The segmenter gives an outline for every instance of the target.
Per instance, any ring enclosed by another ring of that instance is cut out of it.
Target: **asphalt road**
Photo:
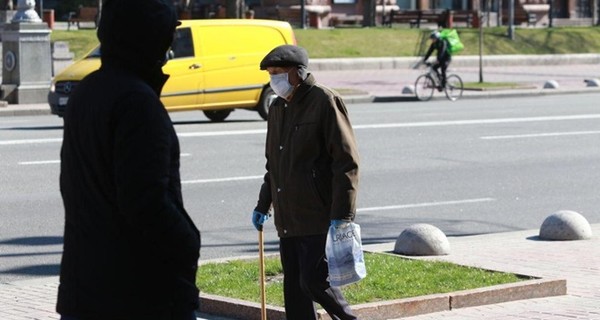
[[[362,160],[357,220],[362,225],[364,243],[393,242],[403,229],[414,223],[431,223],[450,236],[457,236],[538,228],[546,216],[558,210],[574,210],[585,216],[590,223],[600,223],[600,200],[597,189],[600,178],[600,94],[461,100],[454,103],[446,101],[358,104],[348,105],[359,145]],[[257,254],[257,234],[250,222],[250,214],[255,204],[264,169],[263,149],[266,124],[255,112],[235,111],[225,123],[211,123],[199,112],[172,113],[182,148],[182,175],[185,204],[203,235],[202,260],[225,257]],[[0,117],[0,282],[58,274],[62,244],[63,213],[58,183],[62,120],[53,116]],[[272,222],[267,222],[265,238],[267,251],[277,251],[277,239]]]

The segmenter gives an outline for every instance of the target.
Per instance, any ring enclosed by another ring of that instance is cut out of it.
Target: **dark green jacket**
[[[256,211],[267,213],[272,205],[275,215],[275,223],[279,237],[290,237],[323,234],[327,233],[331,219],[354,219],[358,178],[359,156],[353,132],[344,103],[337,93],[317,83],[311,74],[296,90],[290,102],[280,98],[275,100],[269,111],[267,139],[266,144],[267,172],[262,186]]]

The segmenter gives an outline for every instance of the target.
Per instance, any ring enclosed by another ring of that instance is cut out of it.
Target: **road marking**
[[[439,206],[453,205],[460,204],[465,204],[485,202],[495,201],[497,199],[491,198],[477,198],[475,199],[456,200],[450,201],[430,202],[413,204],[399,205],[387,206],[373,207],[361,208],[357,209],[357,212],[380,211],[389,210],[417,208]]]
[[[556,132],[548,133],[528,134],[514,135],[492,136],[483,136],[479,139],[488,140],[511,139],[526,138],[549,137],[564,136],[581,135],[585,135],[600,134],[600,131],[577,131],[573,132]]]
[[[572,120],[579,120],[596,119],[600,118],[600,114],[581,114],[583,115],[560,116],[527,117],[523,118],[509,118],[487,119],[462,120],[442,121],[429,121],[423,122],[401,123],[379,124],[352,126],[356,129],[372,129],[393,128],[416,127],[452,126],[463,125],[488,124],[513,123],[530,122],[555,121]]]
[[[263,179],[264,175],[259,175],[261,176],[247,176],[233,177],[223,178],[209,179],[189,180],[183,181],[180,183],[185,184],[198,184],[211,183],[226,182],[237,181],[254,180]]]
[[[60,162],[60,160],[46,160],[44,161],[32,161],[18,162],[19,165],[36,165],[53,164],[59,164]]]
[[[214,136],[237,135],[241,135],[262,134],[266,134],[267,130],[265,129],[257,129],[255,130],[236,130],[222,131],[196,132],[192,132],[178,133],[178,137],[201,137]]]
[[[514,118],[484,119],[462,120],[438,121],[412,122],[402,123],[394,123],[359,125],[352,126],[355,130],[366,129],[406,128],[415,127],[455,126],[464,125],[495,124],[508,123],[538,122],[549,121],[581,120],[600,119],[600,114],[583,114],[579,115],[553,116]],[[256,129],[254,130],[239,130],[219,131],[197,132],[190,132],[178,133],[178,136],[183,138],[190,137],[203,137],[218,136],[241,135],[265,134],[267,129]],[[51,143],[62,142],[62,138],[51,138],[47,139],[34,139],[10,140],[0,141],[0,145],[13,145],[30,144]]]
[[[60,164],[61,160],[45,160],[41,161],[28,161],[18,162],[18,165],[36,165],[55,164]],[[188,153],[181,153],[180,156],[183,157],[189,157],[192,155]]]
[[[30,144],[34,144],[51,143],[62,142],[63,138],[49,138],[45,139],[32,139],[12,140],[8,140],[0,141],[0,145],[15,145]]]

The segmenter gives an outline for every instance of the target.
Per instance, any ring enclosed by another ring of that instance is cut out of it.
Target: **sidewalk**
[[[567,279],[568,294],[564,296],[526,300],[467,308],[406,318],[408,320],[458,319],[463,320],[477,319],[496,320],[521,319],[541,319],[548,320],[577,319],[600,320],[600,257],[599,253],[600,241],[600,224],[594,224],[592,230],[594,235],[591,240],[571,241],[540,241],[535,239],[539,230],[531,230],[494,234],[449,238],[451,254],[447,256],[421,258],[449,261],[458,264],[552,279]],[[0,319],[6,320],[47,319],[60,319],[54,311],[58,281],[58,277],[51,277],[5,284],[0,284]],[[393,250],[394,243],[364,246],[366,250],[383,252]],[[218,320],[229,320],[221,317],[203,314],[197,319]]]

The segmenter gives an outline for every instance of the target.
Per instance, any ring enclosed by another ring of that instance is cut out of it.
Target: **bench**
[[[464,23],[466,27],[479,27],[479,21],[478,12],[475,10],[453,10],[449,12],[448,25],[447,27],[450,28],[454,27],[454,23]]]
[[[412,29],[413,27],[420,28],[422,23],[432,22],[437,24],[438,26],[443,27],[447,26],[448,22],[448,10],[392,10],[385,24],[391,27],[393,23],[408,23]]]
[[[98,9],[97,7],[86,7],[80,6],[77,12],[70,12],[68,19],[68,30],[70,30],[71,25],[76,23],[78,28],[80,28],[80,22],[94,22],[94,27],[97,27]]]
[[[523,9],[517,10],[519,9],[515,8],[514,15],[514,25],[520,25],[525,23],[529,26],[534,26],[537,22],[537,15],[532,12],[528,12]],[[503,10],[502,15],[502,23],[508,26],[509,14],[508,10]]]
[[[336,27],[349,26],[362,26],[363,20],[363,16],[361,15],[350,15],[341,14],[337,15],[331,15],[330,19],[329,20],[330,26]]]
[[[383,24],[391,27],[393,23],[408,23],[410,26],[412,28],[418,24],[420,20],[420,16],[421,10],[391,10],[389,14],[389,18],[385,20]]]

